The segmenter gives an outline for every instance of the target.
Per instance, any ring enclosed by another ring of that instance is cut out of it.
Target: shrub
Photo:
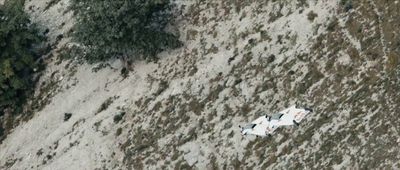
[[[116,98],[117,100],[117,97],[113,96],[115,97],[110,97],[108,98],[101,104],[96,113],[97,114],[107,109],[108,109],[109,106],[113,103]]]
[[[344,8],[344,11],[347,12],[354,7],[353,6],[352,0],[341,0],[340,2],[340,6],[341,4]]]
[[[121,112],[121,113],[116,114],[113,119],[115,124],[116,123],[117,123],[122,120],[125,114],[125,112]]]
[[[38,66],[35,62],[38,56],[34,47],[36,45],[43,39],[38,33],[36,26],[30,22],[28,15],[23,11],[24,1],[22,0],[5,1],[5,3],[2,7],[0,4],[0,116],[2,116],[7,109],[11,112],[16,112],[21,110],[23,102],[25,102],[27,96],[32,90],[32,76],[33,70]]]
[[[314,19],[318,16],[315,12],[314,14],[314,11],[310,11],[307,15],[308,20],[312,21],[310,22],[314,21]]]
[[[120,1],[98,0],[72,0],[70,8],[75,11],[77,22],[73,29],[72,35],[75,41],[83,46],[85,59],[90,62],[104,61],[114,57],[130,60],[140,58],[155,58],[156,54],[168,48],[174,48],[180,46],[180,42],[178,41],[178,37],[165,31],[166,26],[170,20],[171,16],[169,1],[151,0],[130,0]]]

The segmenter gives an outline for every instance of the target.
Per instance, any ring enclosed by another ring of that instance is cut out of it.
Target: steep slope
[[[125,80],[120,74],[121,62],[111,60],[108,65],[89,65],[70,60],[57,60],[58,53],[69,41],[66,36],[73,23],[72,12],[68,10],[68,0],[27,2],[27,10],[32,13],[33,20],[48,26],[51,42],[56,50],[45,59],[49,64],[37,91],[39,107],[32,119],[17,127],[0,146],[0,169],[114,169],[213,168],[254,168],[258,169],[319,168],[330,167],[336,169],[344,167],[375,168],[399,168],[400,151],[399,120],[395,119],[399,110],[400,97],[399,34],[400,4],[396,1],[280,1],[176,1],[176,24],[185,45],[179,49],[162,53],[157,63],[136,62],[133,70]],[[237,126],[265,114],[276,112],[295,103],[314,108],[314,114],[306,118],[299,128],[282,128],[271,138],[258,139],[242,136]],[[72,113],[71,119],[64,121],[65,113]]]

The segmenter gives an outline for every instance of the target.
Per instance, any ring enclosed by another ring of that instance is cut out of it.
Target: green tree
[[[35,61],[37,57],[37,53],[35,53],[34,45],[39,43],[43,39],[39,35],[35,25],[31,23],[28,15],[23,11],[24,1],[22,0],[11,0],[6,2],[2,7],[0,4],[0,117],[4,114],[5,109],[9,109],[14,112],[19,110],[21,106],[32,89],[32,77],[33,70],[36,66]]]
[[[115,1],[105,0],[72,0],[71,7],[76,13],[77,22],[74,28],[73,36],[76,42],[84,46],[85,58],[90,62],[102,61],[107,60],[113,57],[118,57],[123,59],[154,58],[160,52],[168,48],[173,48],[178,47],[182,44],[178,40],[177,36],[165,31],[165,27],[169,22],[171,17],[170,8],[170,4],[168,0],[119,0]]]

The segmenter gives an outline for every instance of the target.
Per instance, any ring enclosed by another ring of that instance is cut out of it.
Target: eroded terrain
[[[122,64],[118,61],[111,61],[107,64],[89,65],[58,57],[60,52],[69,45],[68,31],[73,23],[73,13],[67,8],[69,0],[47,0],[27,3],[27,10],[31,12],[33,20],[49,26],[50,42],[55,49],[46,59],[49,65],[42,77],[41,84],[37,91],[37,111],[32,118],[14,129],[0,146],[0,169],[74,169],[84,167],[88,169],[184,169],[188,168],[207,169],[253,168],[257,169],[330,168],[339,169],[345,167],[399,169],[400,151],[400,122],[397,118],[400,106],[400,85],[399,44],[400,4],[396,1],[264,1],[176,1],[176,26],[172,29],[177,29],[184,44],[182,48],[161,53],[157,62],[137,62],[126,79],[119,74]],[[314,114],[307,117],[299,127],[282,128],[271,138],[242,137],[237,127],[261,115],[279,111],[295,103],[314,108]],[[71,117],[64,121],[65,113],[71,113]]]

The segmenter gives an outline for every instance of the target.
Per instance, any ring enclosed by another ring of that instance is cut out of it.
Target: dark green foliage
[[[123,59],[154,58],[160,52],[168,48],[174,48],[180,46],[180,42],[178,41],[178,37],[164,30],[171,18],[169,1],[155,0],[120,0],[116,1],[102,0],[72,0],[71,7],[76,13],[77,22],[74,28],[73,36],[76,41],[84,46],[85,52],[85,58],[90,62],[102,61],[107,60],[113,57],[119,57]]]
[[[116,136],[119,136],[122,132],[122,128],[118,128],[116,132]]]
[[[116,114],[113,119],[115,124],[116,123],[117,123],[122,120],[125,114],[125,112],[121,112],[121,113]]]
[[[36,68],[35,60],[37,56],[33,47],[34,45],[39,43],[42,39],[38,34],[38,30],[36,29],[35,25],[31,23],[29,17],[23,10],[24,0],[14,0],[12,1],[6,1],[3,7],[0,4],[0,116],[4,113],[5,109],[11,109],[10,112],[15,112],[19,110],[27,95],[31,91],[33,82],[31,78],[34,68]]]
[[[0,139],[1,141],[1,137],[4,135],[4,131],[3,127],[0,126]]]
[[[340,3],[344,8],[344,11],[347,12],[354,7],[353,6],[352,0],[341,0]]]
[[[64,122],[69,120],[72,116],[72,113],[64,113]]]
[[[48,2],[44,9],[45,11],[49,9],[49,8],[53,6],[59,2],[61,1],[59,0],[50,0],[52,1]]]
[[[101,112],[107,109],[109,106],[110,105],[113,103],[115,98],[111,97],[109,98],[103,102],[97,111],[96,114]]]

